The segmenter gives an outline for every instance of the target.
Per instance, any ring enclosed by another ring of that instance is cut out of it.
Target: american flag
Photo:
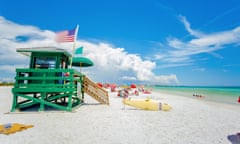
[[[56,35],[56,39],[55,37],[56,42],[62,43],[67,42],[73,42],[75,38],[76,27],[75,29],[62,31],[61,32],[57,32]]]

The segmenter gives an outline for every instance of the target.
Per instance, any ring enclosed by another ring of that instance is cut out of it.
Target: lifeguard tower
[[[29,68],[17,68],[16,71],[15,84],[12,90],[13,94],[13,99],[11,111],[13,112],[17,109],[20,110],[29,108],[33,107],[37,107],[39,111],[43,111],[47,108],[52,108],[60,110],[68,111],[72,111],[73,108],[83,103],[84,101],[84,92],[91,96],[102,104],[109,104],[109,100],[107,91],[99,87],[93,82],[83,74],[70,67],[72,66],[72,60],[74,60],[74,64],[79,63],[83,63],[78,65],[83,67],[84,63],[85,62],[79,61],[80,59],[72,58],[72,55],[66,51],[66,50],[54,47],[35,47],[33,48],[20,48],[16,51],[30,57],[30,63]]]

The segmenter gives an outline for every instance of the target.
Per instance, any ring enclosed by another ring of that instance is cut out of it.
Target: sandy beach
[[[229,135],[234,135],[240,131],[240,105],[233,105],[210,102],[204,100],[154,92],[149,95],[141,94],[137,98],[149,97],[167,103],[173,107],[170,111],[151,111],[141,110],[131,107],[122,105],[122,98],[117,97],[117,93],[109,93],[110,101],[110,106],[100,104],[87,95],[85,98],[85,104],[76,109],[72,112],[53,111],[41,112],[8,113],[11,108],[12,98],[11,87],[0,87],[0,124],[11,123],[18,123],[35,125],[34,127],[11,135],[0,135],[0,143],[7,144],[55,144],[78,144],[80,143],[89,144],[159,144],[163,143],[168,144],[231,144],[228,138]]]

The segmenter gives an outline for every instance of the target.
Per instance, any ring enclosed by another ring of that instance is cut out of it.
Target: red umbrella
[[[138,87],[134,84],[131,84],[130,87],[131,88],[135,88]]]
[[[116,90],[117,85],[115,84],[110,84],[110,86],[111,92],[115,92]]]
[[[110,88],[114,89],[118,86],[116,84],[110,84]]]
[[[102,83],[98,83],[96,84],[100,87],[103,87],[103,84]]]

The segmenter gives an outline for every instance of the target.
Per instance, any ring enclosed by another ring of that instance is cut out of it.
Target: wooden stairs
[[[102,104],[106,104],[109,105],[109,98],[108,93],[107,91],[100,87],[95,83],[88,78],[89,77],[84,76],[83,81],[83,89],[84,93],[86,93],[90,96],[94,98],[96,100]]]

